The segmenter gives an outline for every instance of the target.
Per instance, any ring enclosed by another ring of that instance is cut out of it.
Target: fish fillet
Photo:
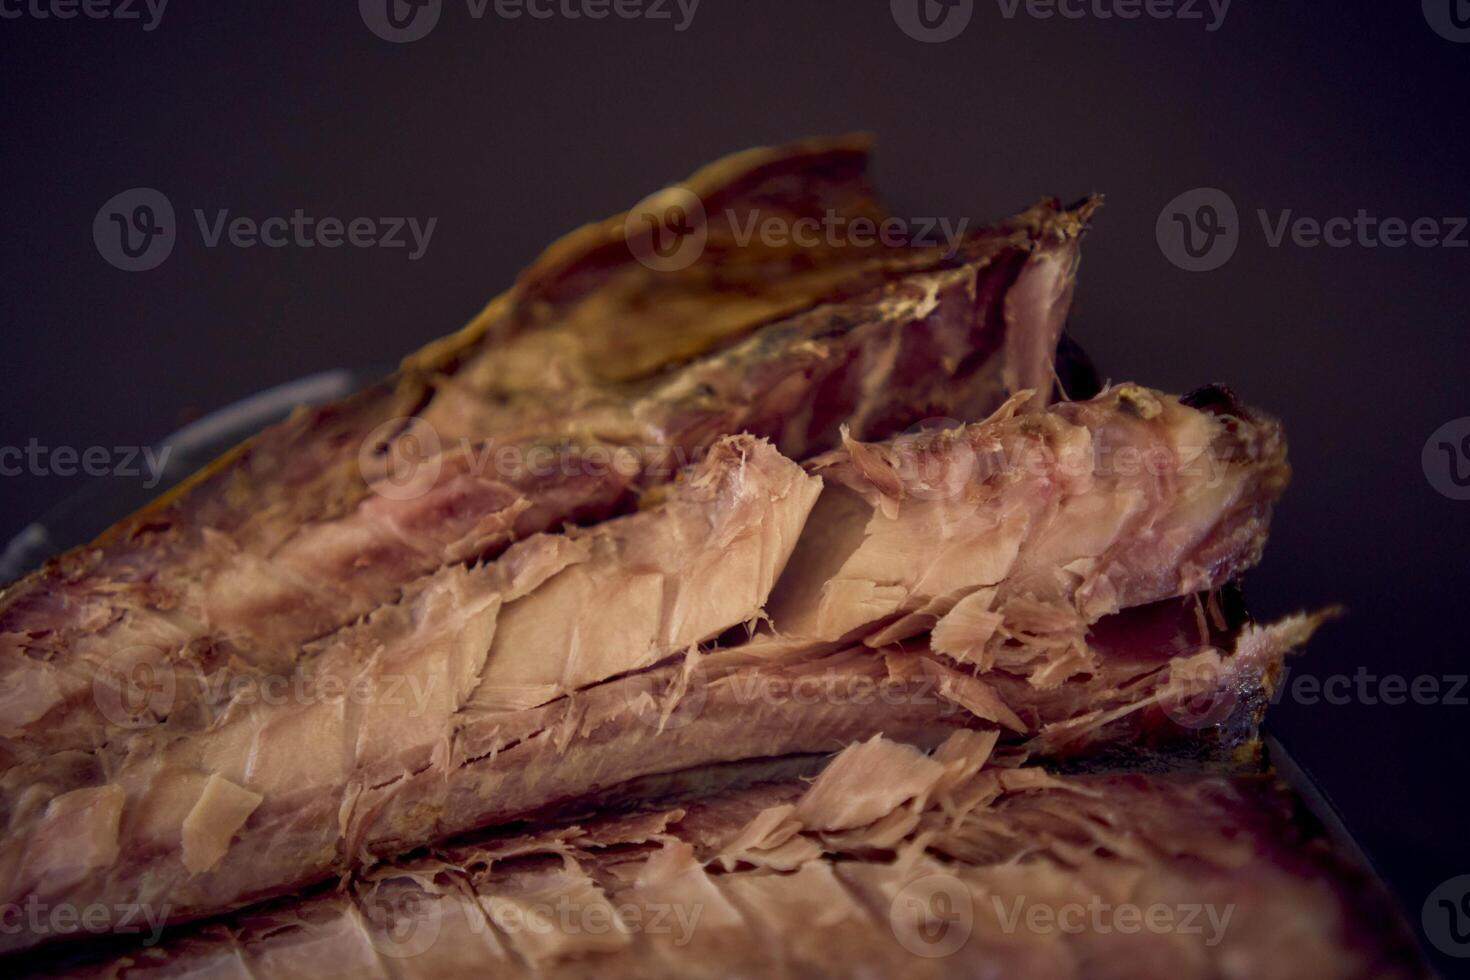
[[[1152,977],[1381,978],[1423,976],[1403,922],[1357,867],[1300,820],[1292,793],[1269,776],[1208,773],[1055,775],[996,755],[994,735],[963,731],[928,753],[880,737],[847,747],[813,782],[789,778],[512,835],[482,836],[363,874],[345,890],[277,904],[118,954],[46,962],[57,975],[151,977],[643,977]]]
[[[880,731],[927,745],[962,727],[996,727],[1040,750],[1073,742],[1137,712],[1199,694],[1200,679],[1174,675],[1185,655],[1245,664],[1240,649],[1208,652],[1204,634],[1135,676],[1108,675],[1105,647],[1088,639],[1096,624],[1121,611],[1221,587],[1259,557],[1272,504],[1288,477],[1279,425],[1240,406],[1206,411],[1132,384],[1087,400],[1028,414],[1022,392],[986,422],[845,447],[802,468],[750,435],[723,440],[662,502],[638,514],[519,542],[493,563],[445,569],[421,582],[401,601],[297,653],[292,671],[229,691],[220,715],[181,712],[102,753],[45,756],[11,770],[7,837],[0,845],[5,902],[166,904],[175,919],[213,914],[630,779],[720,762],[827,750]],[[964,609],[994,628],[941,644],[942,627]],[[1259,662],[1301,639],[1304,628],[1255,643]],[[1055,695],[1070,684],[1097,686],[1081,707]],[[0,938],[7,949],[49,938],[23,932]],[[883,694],[878,706],[851,698],[855,686]],[[1149,467],[1120,463],[1123,456],[1150,456]],[[824,571],[812,551],[842,559]]]

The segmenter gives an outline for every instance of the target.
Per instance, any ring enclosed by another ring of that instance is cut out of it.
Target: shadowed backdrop
[[[1119,4],[1089,2],[1075,20],[1002,0],[973,0],[970,20],[954,39],[928,44],[907,34],[887,1],[717,0],[663,4],[668,16],[572,18],[561,0],[548,18],[477,16],[468,0],[443,0],[434,29],[409,44],[382,40],[354,2],[289,3],[133,5],[139,19],[38,16],[50,0],[5,0],[0,25],[0,178],[4,178],[0,447],[123,447],[149,444],[190,420],[269,386],[331,368],[380,366],[463,323],[559,233],[626,208],[653,189],[735,148],[860,128],[878,134],[875,181],[895,214],[996,219],[1045,196],[1108,195],[1085,249],[1072,329],[1107,376],[1178,391],[1219,380],[1286,421],[1296,473],[1263,564],[1245,583],[1258,616],[1339,601],[1350,611],[1296,660],[1271,726],[1337,802],[1415,920],[1434,886],[1470,869],[1460,797],[1466,774],[1465,602],[1470,503],[1437,491],[1422,458],[1432,432],[1470,414],[1469,248],[1444,241],[1470,209],[1464,166],[1470,129],[1462,104],[1470,51],[1433,28],[1433,3],[1263,2],[1197,3],[1200,19],[1099,17]],[[420,249],[405,226],[405,248],[209,246],[193,211],[228,218],[286,216],[437,219]],[[93,245],[93,217],[112,196],[137,186],[158,189],[177,211],[177,242],[165,261],[146,273],[118,270]],[[1237,210],[1235,254],[1213,271],[1185,272],[1161,250],[1155,230],[1165,205],[1197,187],[1221,190]],[[42,473],[0,476],[0,540],[96,478]],[[1370,245],[1361,226],[1433,218],[1441,244]],[[1300,220],[1358,219],[1340,246],[1316,244]],[[1392,676],[1435,679],[1436,696],[1395,704]],[[1433,480],[1450,487],[1470,462],[1448,452]],[[1300,678],[1348,677],[1315,698]]]

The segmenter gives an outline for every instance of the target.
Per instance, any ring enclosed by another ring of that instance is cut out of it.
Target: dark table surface
[[[1470,469],[1470,422],[1440,429],[1469,415],[1470,185],[1466,178],[1470,44],[1455,42],[1470,5],[1461,0],[1342,3],[1244,1],[1189,4],[1202,19],[1099,17],[1127,0],[1071,0],[1077,19],[999,0],[973,0],[970,21],[954,39],[925,44],[902,30],[913,1],[739,0],[660,5],[671,17],[569,18],[582,1],[558,0],[550,18],[475,16],[469,0],[442,0],[438,25],[419,41],[392,44],[373,34],[356,3],[167,4],[159,18],[138,0],[139,19],[46,16],[49,0],[4,0],[0,24],[0,177],[6,186],[0,280],[0,447],[105,448],[109,460],[255,391],[330,368],[380,365],[465,321],[551,239],[731,150],[817,133],[869,128],[879,135],[876,179],[896,214],[996,218],[1046,195],[1108,194],[1085,254],[1072,329],[1107,375],[1180,391],[1217,379],[1286,420],[1297,474],[1263,564],[1245,583],[1258,616],[1339,601],[1350,609],[1294,663],[1271,727],[1340,806],[1363,847],[1378,860],[1415,923],[1435,888],[1470,869],[1462,796],[1467,773],[1466,563],[1470,510],[1454,479]],[[208,247],[193,214],[251,216],[438,218],[427,249]],[[135,186],[161,190],[179,215],[174,251],[151,272],[121,272],[94,246],[93,221],[105,201]],[[1213,271],[1189,272],[1172,263],[1156,232],[1167,205],[1196,187],[1222,190],[1236,209],[1233,256]],[[107,477],[62,476],[30,462],[0,480],[0,540],[58,501]],[[1298,218],[1334,223],[1336,245],[1312,241]],[[1393,220],[1433,219],[1395,248]]]

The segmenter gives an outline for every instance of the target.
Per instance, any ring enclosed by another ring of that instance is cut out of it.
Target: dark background
[[[1469,249],[1268,248],[1254,212],[1415,217],[1470,215],[1466,181],[1468,45],[1448,42],[1429,28],[1418,0],[1342,3],[1235,0],[1220,31],[1198,22],[1004,19],[993,0],[979,0],[969,29],[946,44],[920,44],[899,31],[885,0],[704,0],[687,32],[666,21],[472,20],[462,0],[448,0],[437,30],[417,43],[390,45],[367,30],[354,2],[174,3],[154,32],[117,20],[0,20],[0,177],[6,190],[0,239],[1,445],[135,446],[264,387],[332,367],[381,365],[460,325],[559,233],[611,213],[727,151],[818,133],[870,128],[879,138],[875,178],[895,213],[996,219],[1043,196],[1109,195],[1086,246],[1072,329],[1109,376],[1181,391],[1217,379],[1286,420],[1297,473],[1264,563],[1246,582],[1258,616],[1343,601],[1352,615],[1321,633],[1295,674],[1464,675],[1470,505],[1437,494],[1420,466],[1425,439],[1441,424],[1470,413]],[[1470,870],[1462,797],[1470,706],[1298,703],[1285,698],[1271,724],[1333,797],[1400,893],[1412,921],[1436,884]],[[250,215],[438,216],[428,255],[410,263],[404,250],[204,248],[192,226],[193,207]],[[180,213],[180,243],[160,269],[130,275],[106,264],[92,244],[92,216],[114,193],[139,185],[162,189]],[[1196,186],[1219,186],[1241,207],[1240,251],[1217,272],[1185,273],[1163,258],[1154,225],[1165,202]],[[87,482],[86,478],[0,478],[0,541]]]

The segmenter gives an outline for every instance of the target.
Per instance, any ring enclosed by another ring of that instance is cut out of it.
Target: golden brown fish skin
[[[626,814],[547,824],[528,832],[478,837],[360,875],[344,890],[285,901],[117,953],[36,961],[58,975],[77,977],[360,976],[448,978],[485,976],[603,977],[858,976],[1213,977],[1239,969],[1252,977],[1390,978],[1424,976],[1403,922],[1363,871],[1302,822],[1292,792],[1270,776],[1193,772],[1056,776],[994,755],[995,737],[964,731],[928,753],[880,737],[852,745],[836,756],[814,782],[791,778],[645,805]],[[1148,909],[1169,927],[1143,928]],[[1053,918],[1027,917],[1032,906]]]

